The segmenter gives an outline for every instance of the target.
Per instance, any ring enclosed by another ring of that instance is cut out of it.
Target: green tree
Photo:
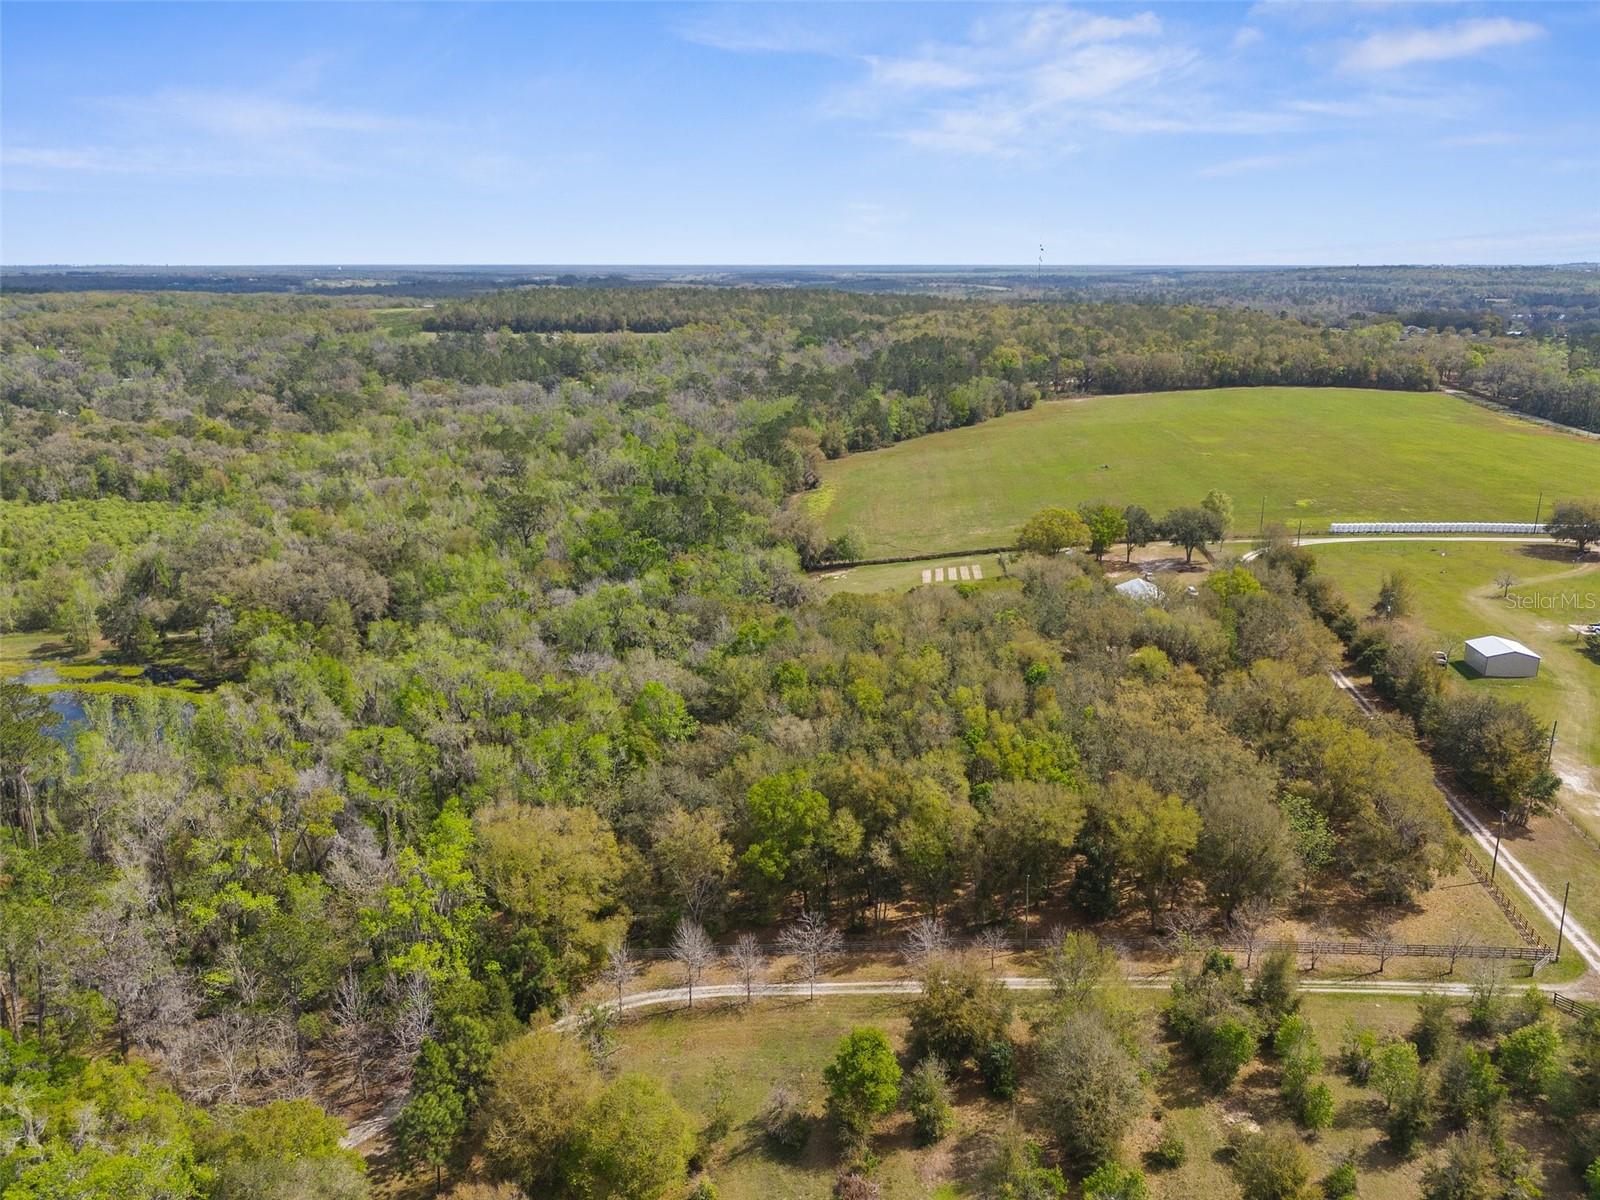
[[[1428,1081],[1422,1070],[1415,1046],[1408,1041],[1392,1040],[1380,1046],[1374,1056],[1370,1082],[1384,1100],[1386,1129],[1391,1143],[1402,1153],[1408,1153],[1428,1126],[1431,1097]]]
[[[1562,1046],[1561,1033],[1553,1021],[1545,1017],[1506,1034],[1500,1041],[1496,1051],[1498,1064],[1510,1086],[1521,1094],[1535,1096],[1543,1094],[1556,1070]]]
[[[1090,544],[1091,532],[1077,512],[1063,507],[1049,507],[1036,513],[1024,524],[1017,537],[1017,547],[1024,551],[1046,556],[1053,556],[1069,549],[1086,547]]]
[[[938,1057],[930,1056],[921,1060],[905,1081],[905,1103],[912,1117],[915,1136],[920,1145],[932,1145],[943,1139],[954,1128],[955,1116],[947,1070],[943,1062]]]
[[[467,1114],[463,1098],[456,1087],[443,1049],[433,1040],[424,1041],[416,1063],[410,1097],[394,1121],[394,1143],[402,1161],[410,1168],[431,1167],[435,1170],[435,1191],[439,1186],[443,1165],[450,1159],[465,1127]]]
[[[1574,542],[1578,554],[1585,554],[1590,543],[1600,541],[1600,499],[1576,499],[1557,502],[1554,506],[1546,527],[1547,532],[1554,540]]]
[[[654,1200],[676,1192],[686,1181],[688,1164],[695,1145],[690,1121],[656,1078],[627,1072],[605,1087],[578,1117],[574,1125],[569,1156],[572,1189],[586,1200]]]
[[[935,960],[926,966],[921,993],[912,1000],[909,1017],[911,1052],[918,1057],[932,1056],[955,1068],[973,1059],[987,1047],[1006,1038],[1012,1012],[1009,995],[1001,983],[970,966],[955,965]]]
[[[832,1061],[824,1068],[823,1077],[828,1089],[829,1111],[848,1140],[864,1139],[876,1118],[892,1112],[899,1100],[902,1073],[886,1035],[877,1028],[861,1027],[853,1030],[841,1043]]]
[[[1199,839],[1201,824],[1200,814],[1177,795],[1162,794],[1142,780],[1118,774],[1109,782],[1099,803],[1104,809],[1117,861],[1131,875],[1143,893],[1152,928],[1158,928],[1161,912],[1182,882]]]
[[[357,1152],[343,1147],[344,1125],[308,1100],[273,1101],[260,1107],[220,1108],[196,1136],[196,1159],[217,1174],[211,1195],[216,1200],[362,1200],[369,1192],[364,1161]]]
[[[60,720],[46,697],[11,679],[0,679],[0,783],[12,802],[6,815],[7,823],[18,829],[31,849],[39,846],[40,820],[36,791],[41,778],[57,759],[59,747],[51,735]]]
[[[1386,619],[1402,618],[1411,615],[1415,604],[1415,589],[1408,575],[1401,571],[1385,573],[1381,581],[1378,595],[1372,610],[1374,615]]]
[[[1232,528],[1234,516],[1234,507],[1232,498],[1226,493],[1218,489],[1211,489],[1202,501],[1201,508],[1215,517],[1223,538]]]
[[[761,880],[780,891],[797,890],[804,894],[812,881],[816,857],[813,850],[827,828],[829,813],[828,799],[811,785],[810,775],[802,769],[793,769],[761,779],[751,786],[745,799],[750,841],[740,861]]]
[[[1036,1052],[1035,1087],[1046,1124],[1058,1148],[1069,1161],[1090,1168],[1114,1158],[1122,1138],[1144,1105],[1144,1086],[1139,1065],[1101,1014],[1091,1009],[1069,1013],[1039,1036]]]
[[[1079,505],[1078,513],[1088,531],[1088,549],[1098,560],[1127,533],[1127,521],[1123,511],[1106,503],[1086,504]]]
[[[579,1113],[586,1111],[601,1086],[589,1056],[573,1039],[549,1029],[531,1031],[499,1047],[490,1066],[483,1116],[485,1156],[498,1174],[515,1180],[531,1195],[545,1195],[561,1178],[561,1165]]]
[[[1201,507],[1179,507],[1168,512],[1159,523],[1159,535],[1173,545],[1184,549],[1186,554],[1185,563],[1191,563],[1194,551],[1223,539],[1224,531],[1220,521],[1215,513]]]
[[[1123,510],[1124,530],[1122,540],[1126,550],[1125,561],[1131,563],[1131,556],[1134,549],[1144,547],[1160,535],[1158,523],[1150,513],[1138,505],[1130,505]]]

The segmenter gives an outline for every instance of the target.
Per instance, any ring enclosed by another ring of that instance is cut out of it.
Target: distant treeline
[[[368,298],[99,293],[7,296],[0,325],[0,403],[8,408],[0,494],[7,498],[205,499],[217,494],[219,469],[269,429],[340,432],[376,411],[400,412],[415,393],[430,403],[485,404],[494,388],[535,406],[558,404],[589,412],[671,412],[712,445],[771,467],[780,494],[814,484],[822,459],[980,422],[1054,396],[1260,385],[1342,386],[1418,390],[1460,385],[1537,417],[1600,431],[1600,376],[1589,341],[1412,328],[1395,319],[1325,323],[1248,308],[962,300],[811,289],[696,288],[529,288],[448,303],[397,328]],[[135,433],[155,423],[163,437]]]

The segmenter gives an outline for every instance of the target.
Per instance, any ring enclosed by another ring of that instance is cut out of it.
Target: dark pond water
[[[56,690],[47,694],[51,709],[62,718],[54,730],[54,736],[61,740],[69,740],[86,718],[83,695],[75,690]],[[19,682],[34,686],[60,683],[61,677],[53,667],[40,666],[26,670],[16,677]]]

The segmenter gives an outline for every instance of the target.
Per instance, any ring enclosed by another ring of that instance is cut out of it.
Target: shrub
[[[1183,1164],[1187,1156],[1187,1146],[1181,1136],[1171,1130],[1164,1132],[1154,1147],[1146,1155],[1146,1161],[1153,1168],[1161,1170],[1174,1169]]]
[[[1035,1078],[1041,1109],[1058,1147],[1067,1159],[1089,1166],[1111,1159],[1124,1133],[1144,1106],[1144,1085],[1138,1065],[1120,1039],[1097,1012],[1081,1011],[1070,1014],[1040,1036]]]
[[[1297,1011],[1300,1004],[1296,958],[1293,949],[1281,947],[1273,950],[1262,958],[1249,992],[1250,1001],[1274,1026],[1286,1015]]]
[[[1003,1037],[990,1042],[981,1049],[977,1057],[977,1066],[986,1089],[994,1099],[1005,1101],[1015,1098],[1018,1088],[1018,1075],[1014,1045],[1009,1038]]]
[[[1421,998],[1418,1003],[1418,1018],[1410,1036],[1417,1048],[1420,1060],[1424,1063],[1429,1063],[1443,1056],[1455,1035],[1451,1001],[1443,995],[1431,994]]]
[[[937,1057],[930,1057],[922,1060],[908,1078],[905,1090],[907,1106],[912,1116],[916,1140],[919,1145],[928,1146],[941,1140],[953,1129],[955,1118],[947,1072],[943,1063]]]
[[[1042,1166],[1040,1147],[1025,1136],[1015,1123],[1008,1123],[996,1138],[991,1154],[980,1171],[980,1195],[986,1200],[1058,1200],[1066,1194],[1067,1186],[1059,1168]]]
[[[1244,1200],[1300,1200],[1309,1193],[1310,1165],[1300,1140],[1288,1129],[1268,1129],[1257,1132],[1240,1131],[1230,1138],[1233,1170]]]
[[[1103,1164],[1083,1181],[1082,1190],[1083,1200],[1147,1200],[1149,1193],[1143,1173],[1136,1169],[1113,1161]]]
[[[711,1179],[702,1177],[696,1184],[689,1194],[688,1200],[718,1200],[718,1191]]]
[[[1465,1043],[1458,1043],[1452,1047],[1439,1069],[1439,1105],[1448,1123],[1462,1129],[1471,1122],[1485,1120],[1498,1110],[1507,1095],[1498,1070],[1484,1051]]]
[[[852,1171],[842,1175],[836,1180],[833,1191],[834,1200],[878,1200],[881,1190],[878,1184],[861,1173]]]
[[[914,1057],[936,1056],[953,1068],[975,1058],[981,1050],[1005,1039],[1011,1016],[1010,998],[1002,984],[976,969],[933,962],[928,966],[921,994],[911,1003],[909,1044]]]
[[[1357,1172],[1353,1161],[1348,1157],[1343,1157],[1324,1178],[1322,1182],[1322,1191],[1326,1200],[1344,1200],[1357,1194]]]
[[[1381,1046],[1375,1057],[1371,1075],[1372,1085],[1384,1099],[1386,1110],[1385,1126],[1392,1146],[1402,1153],[1409,1152],[1429,1122],[1430,1095],[1427,1081],[1422,1072],[1415,1046],[1405,1041],[1391,1041]]]
[[[1600,1159],[1596,1159],[1588,1168],[1584,1175],[1587,1194],[1590,1200],[1600,1200]]]
[[[843,1039],[834,1058],[822,1072],[829,1089],[829,1110],[847,1139],[859,1139],[867,1133],[874,1119],[893,1110],[899,1099],[902,1073],[886,1035],[877,1028],[863,1027],[854,1030]]]
[[[1320,1082],[1307,1090],[1301,1100],[1299,1114],[1300,1123],[1312,1132],[1319,1132],[1331,1128],[1335,1112],[1335,1106],[1332,1093],[1327,1084]]]
[[[1364,1086],[1369,1082],[1378,1046],[1378,1034],[1370,1028],[1356,1025],[1353,1020],[1347,1020],[1340,1055],[1340,1065],[1352,1082]]]
[[[800,1096],[790,1088],[780,1084],[771,1090],[757,1118],[758,1125],[766,1136],[782,1149],[794,1152],[803,1147],[809,1136],[809,1120]]]
[[[1513,1031],[1502,1038],[1497,1049],[1497,1059],[1503,1074],[1512,1088],[1527,1096],[1537,1096],[1545,1091],[1555,1070],[1561,1046],[1561,1034],[1549,1019],[1541,1019]]]

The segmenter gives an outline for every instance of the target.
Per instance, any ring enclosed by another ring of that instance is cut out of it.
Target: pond
[[[70,739],[79,725],[83,724],[86,718],[83,694],[75,689],[54,688],[46,693],[52,710],[61,718],[53,732],[54,736],[63,741]],[[39,666],[30,668],[15,676],[18,682],[34,687],[57,685],[62,682],[59,672],[51,666]]]

